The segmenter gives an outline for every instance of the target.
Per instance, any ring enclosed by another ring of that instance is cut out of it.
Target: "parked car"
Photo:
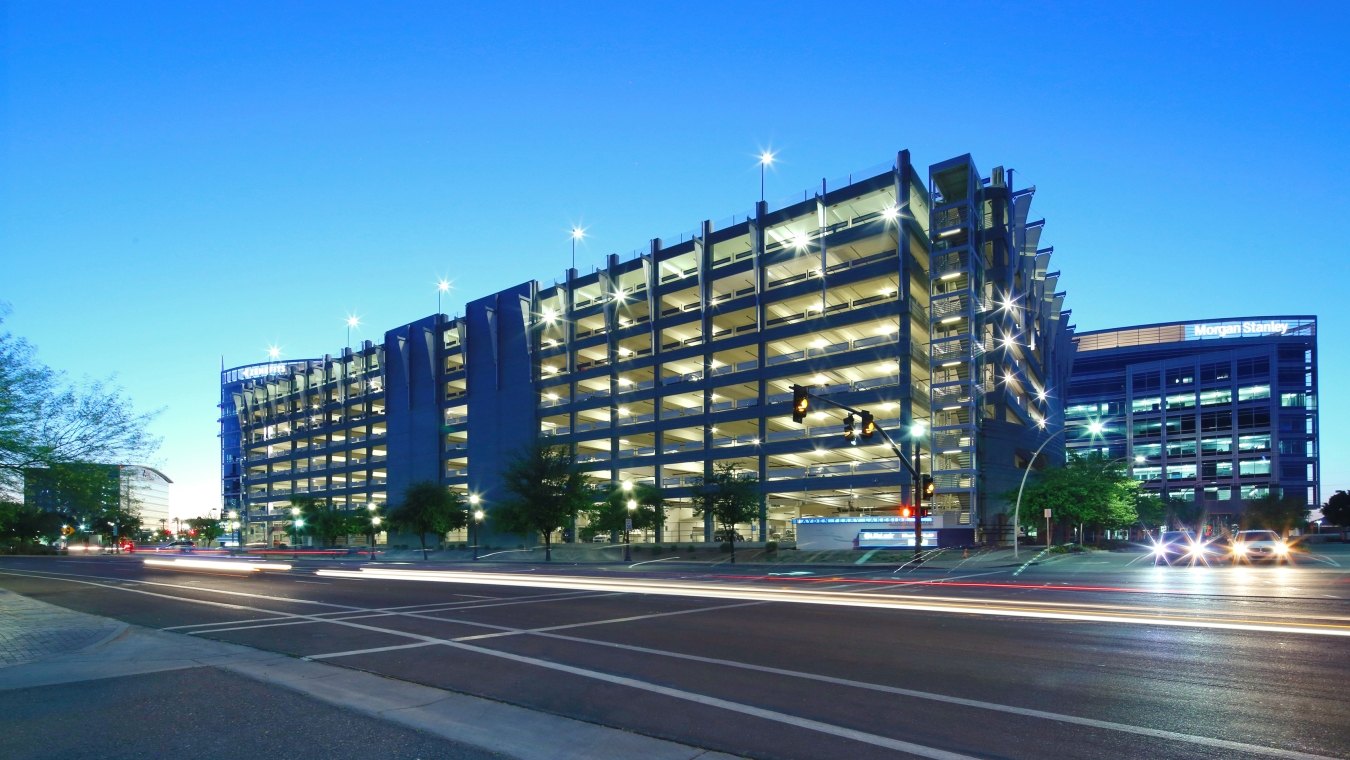
[[[722,530],[717,530],[714,534],[714,541],[724,543],[734,541],[738,542],[746,540],[739,532]]]
[[[1289,558],[1290,544],[1272,530],[1244,530],[1234,534],[1231,545],[1230,554],[1234,562],[1281,561]]]

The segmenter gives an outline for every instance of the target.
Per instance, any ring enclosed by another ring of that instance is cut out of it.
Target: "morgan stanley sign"
[[[1187,325],[1187,339],[1242,337],[1248,337],[1270,335],[1284,335],[1290,328],[1290,324],[1286,322],[1270,321],[1246,321],[1239,322],[1199,324]]]

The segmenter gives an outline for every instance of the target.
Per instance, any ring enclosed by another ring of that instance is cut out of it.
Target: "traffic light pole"
[[[892,437],[880,426],[876,424],[875,429],[892,450],[906,470],[911,474],[914,484],[914,504],[913,509],[915,536],[914,552],[917,559],[922,553],[922,533],[920,507],[922,492],[921,476],[917,468],[922,447],[916,438],[915,443],[915,452],[913,460],[908,459]],[[861,416],[865,414],[863,410],[810,393],[808,388],[794,384],[791,388],[794,392],[794,407],[796,403],[796,397],[804,396],[817,402]],[[806,411],[801,409],[794,409],[794,414]]]

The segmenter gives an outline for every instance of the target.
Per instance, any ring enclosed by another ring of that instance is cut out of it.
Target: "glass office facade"
[[[1311,508],[1321,503],[1319,484],[1316,317],[1282,316],[1180,322],[1079,333],[1066,414],[1069,425],[1084,426],[1095,420],[1105,425],[1102,437],[1070,436],[1070,450],[1095,451],[1126,462],[1132,475],[1148,492],[1201,504],[1214,522],[1228,524],[1240,515],[1244,502],[1276,493],[1304,497]]]
[[[844,440],[841,414],[820,403],[802,424],[791,420],[792,384],[808,385],[816,395],[867,411],[938,480],[933,508],[996,539],[1005,525],[1001,495],[1033,449],[1063,422],[1057,396],[1044,391],[1066,382],[1072,349],[1048,248],[1038,248],[1041,222],[1027,222],[1032,190],[1015,191],[1001,168],[982,178],[968,155],[917,172],[904,151],[889,168],[813,193],[772,212],[762,201],[753,212],[608,260],[589,274],[571,270],[552,285],[529,281],[468,303],[464,317],[434,315],[395,329],[353,351],[222,384],[223,482],[238,471],[237,494],[250,522],[250,540],[274,540],[287,523],[290,500],[297,495],[319,498],[353,511],[379,509],[421,479],[479,496],[490,515],[501,468],[512,455],[538,439],[570,448],[582,468],[597,482],[647,482],[661,486],[670,502],[658,539],[683,542],[711,539],[711,525],[692,514],[690,486],[725,462],[757,474],[764,494],[759,519],[741,528],[749,539],[791,538],[794,517],[891,514],[912,501],[912,480],[885,443]]]

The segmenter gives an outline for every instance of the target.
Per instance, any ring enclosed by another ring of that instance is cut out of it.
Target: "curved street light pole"
[[[1069,430],[1069,426],[1065,423],[1056,431],[1048,436],[1035,451],[1026,467],[1019,487],[1015,505],[1013,530],[1014,538],[1014,558],[1019,558],[1018,532],[1020,525],[1020,504],[1025,484],[1031,468],[1042,451],[1053,439]],[[1104,425],[1099,421],[1092,421],[1088,426],[1090,433],[1095,437],[1104,431]]]
[[[1045,447],[1056,437],[1064,433],[1069,428],[1062,426],[1062,427],[1046,438],[1033,454],[1025,469],[1019,487],[1015,505],[1013,530],[1014,538],[1014,559],[1019,557],[1018,533],[1020,526],[1020,504],[1027,477],[1036,460]]]

